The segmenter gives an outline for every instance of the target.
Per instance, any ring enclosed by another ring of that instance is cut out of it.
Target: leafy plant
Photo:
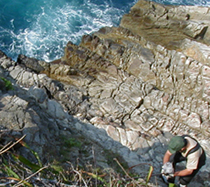
[[[4,81],[6,90],[13,90],[14,89],[12,85],[11,81],[8,80],[2,77],[0,77],[0,79]]]
[[[24,157],[20,155],[16,154],[12,154],[14,158],[18,160],[24,164],[28,167],[33,171],[36,171],[40,169],[41,167],[38,165],[33,163]]]
[[[82,143],[78,141],[74,138],[70,138],[68,139],[64,139],[64,145],[67,147],[76,147],[81,148],[82,144]]]
[[[0,150],[0,154],[3,162],[0,168],[0,170],[6,177],[1,177],[0,182],[1,186],[3,184],[17,187],[20,186],[26,186],[30,187],[35,186],[66,186],[70,185],[90,187],[96,186],[101,187],[120,187],[129,186],[136,187],[149,186],[148,184],[153,172],[153,167],[146,163],[138,164],[141,165],[149,165],[149,171],[145,174],[146,178],[144,181],[140,176],[131,174],[130,169],[136,166],[129,168],[124,168],[123,160],[121,165],[121,162],[113,156],[120,156],[116,154],[110,155],[110,159],[112,159],[121,171],[119,174],[115,169],[111,168],[103,169],[98,167],[94,164],[86,163],[88,165],[79,165],[79,159],[75,169],[72,163],[67,160],[63,163],[54,160],[52,164],[48,163],[47,167],[42,164],[38,154],[29,147],[23,140],[24,136],[13,143],[11,142]],[[34,155],[37,160],[37,164],[24,157],[11,149],[11,148],[18,143],[27,149]],[[81,142],[73,138],[67,139],[64,138],[64,143],[67,147],[71,147],[76,146],[81,147]]]
[[[32,150],[30,147],[31,147],[26,144],[25,142],[21,140],[21,141],[18,142],[24,147],[30,150],[31,153],[35,156],[35,158],[37,159],[39,166],[39,168],[42,167],[42,163],[39,157],[38,153]],[[36,166],[36,167],[38,167]],[[38,169],[38,168],[37,169]]]
[[[3,165],[5,168],[5,170],[4,170],[7,174],[9,176],[14,177],[18,179],[19,179],[18,173],[17,175],[8,165],[4,164]]]

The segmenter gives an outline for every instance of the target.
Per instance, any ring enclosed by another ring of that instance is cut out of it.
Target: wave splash
[[[78,45],[82,36],[96,31],[105,26],[115,26],[119,25],[120,20],[124,14],[130,10],[131,6],[135,4],[138,0],[114,0],[116,1],[108,0],[103,1],[95,0],[62,0],[58,1],[52,0],[8,0],[6,4],[1,2],[0,3],[1,8],[0,13],[0,40],[1,44],[0,49],[4,51],[9,56],[15,60],[19,54],[23,54],[32,57],[49,62],[62,56],[63,56],[63,52],[67,42],[70,41]],[[170,4],[209,5],[209,1],[199,0],[174,0],[170,1],[164,0],[155,0],[159,3]]]
[[[116,26],[119,22],[122,16],[126,10],[114,7],[108,2],[104,2],[100,4],[94,3],[89,0],[85,0],[80,4],[72,1],[68,3],[69,2],[65,2],[62,6],[57,6],[49,5],[49,1],[47,4],[41,4],[40,13],[28,16],[25,15],[24,21],[27,23],[25,28],[17,29],[15,25],[16,18],[11,19],[9,28],[0,27],[0,34],[1,32],[0,40],[4,44],[0,47],[8,49],[6,52],[8,56],[12,56],[12,58],[17,58],[17,54],[24,54],[41,60],[50,61],[60,58],[63,54],[63,50],[67,42],[71,41],[77,45],[80,41],[81,37],[85,34],[89,34],[100,29],[101,27],[108,26]],[[10,38],[6,40],[5,38]]]

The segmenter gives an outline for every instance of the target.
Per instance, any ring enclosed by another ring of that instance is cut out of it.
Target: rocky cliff
[[[12,81],[14,90],[6,91],[2,88],[0,100],[0,116],[2,132],[8,132],[14,136],[20,136],[26,134],[26,140],[28,144],[48,161],[54,158],[75,160],[77,156],[84,161],[88,160],[87,156],[78,152],[73,154],[73,150],[65,156],[61,154],[64,145],[61,137],[69,138],[73,137],[83,143],[83,150],[90,152],[93,146],[97,152],[97,164],[101,167],[110,167],[106,153],[119,155],[129,167],[143,163],[153,164],[155,174],[159,173],[162,162],[162,158],[167,147],[167,142],[173,134],[189,134],[199,140],[207,153],[207,163],[194,180],[193,186],[206,186],[210,185],[208,181],[210,174],[210,150],[209,146],[210,134],[210,56],[210,13],[208,7],[186,6],[165,6],[147,1],[141,0],[131,8],[129,13],[123,16],[119,27],[105,27],[90,35],[85,35],[79,45],[75,45],[70,41],[65,48],[65,54],[62,58],[49,63],[30,58],[20,54],[16,63],[1,52],[0,57],[0,76]],[[156,185],[163,186],[159,178],[152,178]],[[138,173],[142,171],[142,167],[135,167],[134,171]]]

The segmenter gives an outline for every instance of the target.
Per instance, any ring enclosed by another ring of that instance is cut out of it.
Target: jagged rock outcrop
[[[69,137],[73,136],[79,138],[84,137],[89,144],[94,144],[98,150],[100,159],[106,160],[104,153],[105,149],[118,154],[131,166],[144,162],[152,164],[157,174],[159,172],[167,141],[173,134],[190,134],[199,140],[207,153],[207,163],[196,178],[197,186],[208,185],[210,157],[209,141],[210,137],[210,109],[209,105],[210,99],[210,65],[209,58],[210,50],[209,7],[171,6],[165,6],[147,1],[141,0],[133,6],[128,14],[123,16],[119,27],[105,27],[90,35],[84,35],[79,46],[69,42],[65,49],[65,54],[61,59],[48,63],[20,55],[16,63],[1,53],[0,58],[0,76],[9,78],[13,82],[15,89],[6,94],[2,90],[0,103],[1,111],[0,110],[1,127],[14,130],[15,134],[27,133],[26,139],[42,156],[45,152],[45,158],[53,156],[59,156],[62,144],[58,139],[62,136]],[[97,162],[100,166],[108,167],[108,163]],[[160,179],[153,179],[158,181],[160,186],[162,186]],[[142,169],[135,168],[136,173]]]

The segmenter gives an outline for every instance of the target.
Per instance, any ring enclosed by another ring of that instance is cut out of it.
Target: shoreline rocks
[[[107,160],[103,154],[104,150],[119,154],[130,168],[137,164],[146,162],[153,165],[155,173],[159,173],[163,155],[167,147],[167,142],[173,134],[189,134],[199,140],[207,153],[207,164],[194,180],[202,186],[209,177],[210,155],[209,142],[210,138],[209,105],[209,24],[207,19],[209,14],[207,7],[165,6],[152,2],[141,0],[132,7],[130,13],[124,16],[119,27],[105,27],[90,35],[83,36],[81,43],[77,46],[70,42],[66,45],[64,57],[53,62],[48,63],[20,55],[16,63],[1,52],[0,57],[0,74],[12,82],[14,89],[6,93],[2,91],[0,96],[0,118],[2,123],[1,127],[13,130],[15,134],[27,134],[26,141],[41,155],[48,154],[44,156],[48,160],[55,155],[58,159],[62,144],[60,136],[80,138],[82,137],[92,143],[100,152],[99,159]],[[109,167],[107,162],[103,163],[98,161],[99,166]],[[158,180],[158,184],[162,186],[161,180],[153,178],[153,181]],[[140,172],[141,168],[135,167],[135,172]],[[52,151],[55,146],[57,151]],[[76,153],[75,157],[80,156]]]

